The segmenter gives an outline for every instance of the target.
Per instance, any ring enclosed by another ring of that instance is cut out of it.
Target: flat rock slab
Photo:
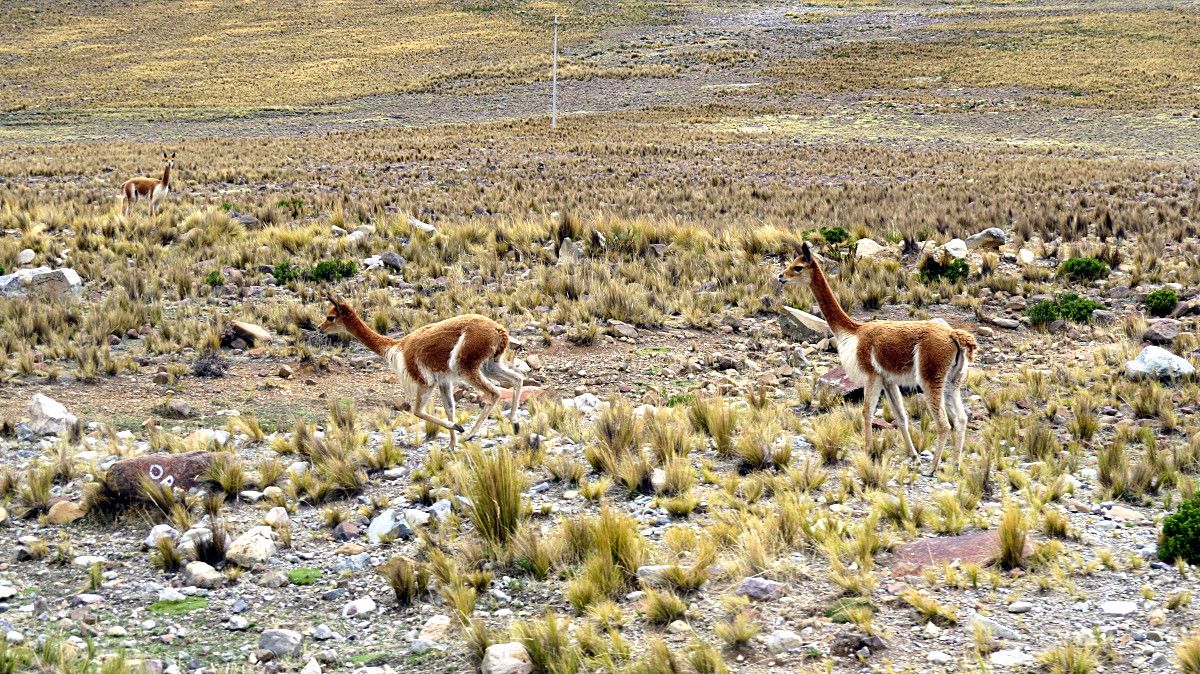
[[[194,486],[198,479],[208,468],[212,460],[212,453],[205,451],[196,451],[183,454],[151,454],[118,461],[107,472],[105,482],[110,491],[127,498],[142,498],[141,481],[144,476],[165,486],[171,486],[186,490]]]
[[[995,562],[1000,554],[999,534],[995,531],[985,531],[957,536],[925,538],[906,544],[897,550],[890,575],[895,578],[919,574],[925,567],[946,565],[957,560],[961,564],[974,564],[980,566],[986,566]],[[1025,555],[1032,554],[1032,546],[1027,540],[1025,550]]]
[[[815,392],[827,390],[837,394],[848,400],[862,399],[863,391],[863,386],[850,378],[843,367],[838,366],[828,371],[820,376],[814,386]]]

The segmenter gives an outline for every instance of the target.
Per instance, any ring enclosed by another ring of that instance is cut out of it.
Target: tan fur
[[[848,375],[864,387],[863,433],[865,447],[870,448],[872,441],[872,418],[881,393],[885,393],[893,414],[898,420],[910,454],[915,459],[917,455],[909,430],[909,422],[899,389],[901,385],[920,384],[937,426],[938,440],[930,474],[936,473],[950,428],[946,407],[950,407],[954,420],[956,463],[960,463],[966,428],[967,416],[961,400],[961,387],[965,383],[968,366],[973,362],[977,344],[974,336],[964,330],[951,327],[941,321],[856,321],[843,310],[829,286],[819,262],[806,242],[797,256],[781,276],[783,283],[803,283],[811,289],[838,344],[841,362]]]
[[[140,199],[149,199],[152,216],[156,214],[158,202],[169,192],[170,171],[173,166],[175,155],[174,151],[168,156],[164,151],[164,170],[161,178],[136,177],[126,181],[122,184],[123,206],[123,213],[127,218],[131,215],[134,204]]]
[[[516,420],[524,377],[503,363],[502,358],[509,346],[509,336],[504,327],[482,315],[466,314],[421,327],[401,339],[393,339],[379,334],[366,325],[348,304],[332,297],[332,305],[320,330],[327,334],[348,334],[384,358],[406,385],[407,402],[417,417],[450,430],[450,448],[455,446],[458,432],[464,432],[464,428],[455,422],[453,391],[456,384],[464,383],[479,391],[486,405],[464,440],[473,437],[498,403],[501,391],[493,379],[514,389],[510,417],[515,431],[519,428]],[[440,394],[448,419],[438,419],[425,411],[436,389]]]

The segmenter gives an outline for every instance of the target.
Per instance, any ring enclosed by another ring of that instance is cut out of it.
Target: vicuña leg
[[[869,454],[872,450],[873,430],[873,415],[883,389],[883,383],[881,377],[870,377],[864,386],[863,399],[863,440],[864,448]]]
[[[495,408],[498,402],[500,390],[478,370],[464,373],[468,382],[480,392],[485,402],[485,406],[465,439],[473,438],[486,419]]]
[[[519,426],[517,422],[517,413],[520,403],[523,386],[523,375],[496,360],[489,369],[488,373],[512,390],[512,401],[510,409],[509,419],[513,426],[515,432],[519,432]]]
[[[439,392],[447,419],[456,426],[449,431],[450,435],[449,449],[453,451],[457,442],[457,432],[461,427],[456,422],[455,406],[454,397],[453,386],[449,381],[444,381],[439,384]]]
[[[937,428],[937,438],[932,465],[929,473],[930,477],[936,473],[950,431],[950,426],[943,403],[943,387],[931,385],[925,388],[926,399]]]
[[[416,403],[413,405],[414,415],[423,420],[453,431],[463,432],[464,428],[460,425],[453,422],[437,418],[430,414],[426,411],[433,393],[433,388],[423,388],[418,391]]]
[[[961,391],[956,385],[947,393],[951,403],[950,409],[953,415],[955,436],[954,440],[956,469],[961,471],[962,466],[961,461],[963,448],[965,444],[968,416],[962,401]]]
[[[889,406],[900,427],[902,435],[908,449],[909,457],[914,460],[919,459],[910,432],[910,421],[899,386],[893,383],[887,383],[884,389]]]

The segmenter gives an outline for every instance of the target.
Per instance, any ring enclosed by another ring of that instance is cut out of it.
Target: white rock
[[[856,243],[856,250],[855,254],[857,258],[874,258],[887,249],[872,239],[868,238],[861,238]]]
[[[417,638],[411,645],[412,652],[420,654],[432,649],[446,650],[451,622],[448,616],[438,614],[428,619],[423,626]]]
[[[74,270],[68,268],[52,269],[43,266],[31,269],[21,269],[11,274],[0,276],[0,294],[10,296],[22,295],[28,291],[52,292],[57,294],[72,293],[79,293],[82,288],[82,280]]]
[[[1026,248],[1021,248],[1018,252],[1017,256],[1019,261],[1023,264],[1032,264],[1036,258],[1035,254],[1030,250]]]
[[[968,251],[967,244],[961,239],[955,238],[946,243],[942,248],[945,253],[951,257],[958,259],[962,259],[966,258]]]
[[[1033,606],[1032,602],[1026,601],[1014,601],[1008,607],[1008,612],[1016,614],[1026,613],[1032,610]]]
[[[1034,659],[1032,655],[1016,649],[1004,649],[992,653],[990,657],[991,663],[998,667],[1011,667],[1031,664]]]
[[[534,668],[526,649],[521,643],[510,642],[508,643],[494,644],[488,647],[481,663],[481,674],[531,674]]]
[[[1188,361],[1158,346],[1147,345],[1135,359],[1126,363],[1126,372],[1130,377],[1151,376],[1161,378],[1171,378],[1190,375],[1195,373],[1195,367]]]
[[[273,530],[266,526],[256,526],[236,538],[229,547],[226,555],[229,560],[242,567],[249,568],[267,561],[277,550],[273,537]]]
[[[953,661],[953,659],[950,655],[940,651],[931,651],[927,656],[928,661],[935,664],[947,664]]]
[[[310,658],[305,667],[301,669],[300,674],[322,674],[322,668],[315,658]]]
[[[17,263],[22,266],[32,263],[36,256],[36,253],[31,249],[26,248],[20,251],[17,257]]]
[[[213,589],[221,587],[224,583],[225,577],[214,569],[211,565],[201,561],[194,561],[187,564],[184,571],[183,579],[186,584],[202,588]]]
[[[264,519],[266,524],[273,527],[281,527],[290,523],[288,512],[282,507],[277,506],[270,509]]]
[[[36,435],[63,435],[66,430],[77,422],[77,417],[69,412],[66,407],[57,401],[42,394],[38,393],[33,396],[28,408],[30,419],[29,427]]]
[[[178,531],[169,525],[165,524],[160,524],[153,527],[144,541],[145,547],[150,548],[156,547],[159,541],[164,538],[169,538],[178,542],[180,536]]]
[[[436,234],[437,230],[433,225],[426,223],[410,215],[407,221],[410,226],[427,234]]]
[[[366,596],[358,598],[347,603],[342,610],[342,616],[347,618],[374,612],[377,607],[376,603],[371,596]]]
[[[991,248],[996,249],[1000,248],[1007,242],[1007,238],[1003,230],[997,227],[990,227],[982,231],[967,238],[966,243],[969,248]]]
[[[1104,615],[1122,616],[1132,614],[1138,611],[1137,603],[1133,601],[1127,601],[1112,600],[1101,603],[1101,610]]]
[[[773,654],[779,654],[796,649],[801,648],[804,643],[802,638],[794,632],[789,630],[775,630],[766,638],[766,646],[769,652]]]

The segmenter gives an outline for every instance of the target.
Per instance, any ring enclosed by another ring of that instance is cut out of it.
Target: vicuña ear
[[[174,159],[176,155],[177,154],[173,151],[170,155],[170,159]]]
[[[167,153],[164,151],[163,150],[163,155],[164,159],[167,159],[168,157]]]
[[[806,261],[812,261],[813,257],[811,245],[806,241],[802,243],[800,250],[800,256]]]

